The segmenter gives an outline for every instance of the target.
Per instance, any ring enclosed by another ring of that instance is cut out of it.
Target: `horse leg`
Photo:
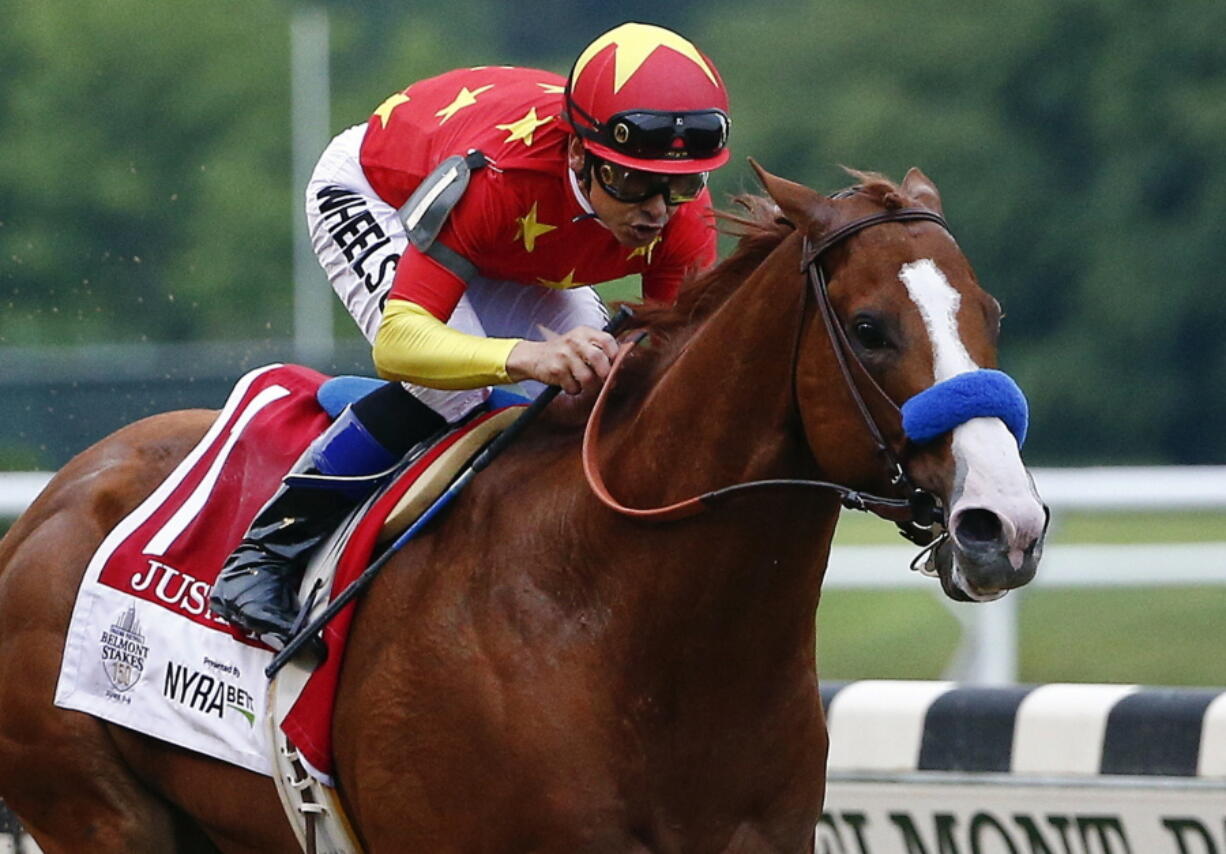
[[[6,804],[20,817],[25,829],[46,854],[69,854],[86,851],[102,854],[125,852],[192,854],[219,851],[207,839],[197,833],[194,839],[190,827],[170,806],[145,788],[116,763],[117,757],[104,755],[103,751],[91,751],[90,755],[81,755],[79,767],[70,769],[61,765],[52,776],[38,760],[24,766],[16,765],[17,773],[29,778],[40,778],[36,784],[24,786],[6,799]]]

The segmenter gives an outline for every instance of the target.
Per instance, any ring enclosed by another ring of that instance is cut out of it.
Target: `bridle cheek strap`
[[[909,439],[918,444],[928,443],[975,417],[995,417],[1001,419],[1017,441],[1019,448],[1024,444],[1028,423],[1028,402],[1022,391],[1009,375],[997,370],[981,369],[959,374],[937,383],[907,400],[901,407],[903,429]]]

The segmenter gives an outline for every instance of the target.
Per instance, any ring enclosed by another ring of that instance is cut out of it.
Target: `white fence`
[[[1117,467],[1032,470],[1040,496],[1052,509],[1055,540],[1047,545],[1038,574],[1028,588],[1137,586],[1226,585],[1226,524],[1211,543],[1061,544],[1058,540],[1059,519],[1064,512],[1124,512],[1226,511],[1226,466],[1191,467]],[[915,552],[914,547],[899,545],[835,549],[825,584],[826,588],[886,588],[923,587],[933,591],[963,626],[962,639],[944,678],[975,684],[1009,684],[1017,681],[1018,594],[987,604],[966,604],[949,601],[928,578],[905,570]]]
[[[835,549],[825,584],[826,588],[867,589],[923,587],[937,594],[963,626],[962,642],[944,676],[958,681],[980,684],[1007,684],[1017,681],[1017,594],[989,604],[956,604],[945,598],[933,580],[907,570],[916,549],[907,545],[842,547]],[[1057,530],[1062,512],[1179,511],[1204,510],[1226,511],[1226,466],[1192,467],[1123,467],[1032,470],[1041,496],[1053,510],[1053,525]],[[1214,542],[1113,545],[1051,543],[1032,588],[1226,584],[1226,524]],[[40,472],[0,473],[0,518],[14,518],[34,499],[51,475]]]

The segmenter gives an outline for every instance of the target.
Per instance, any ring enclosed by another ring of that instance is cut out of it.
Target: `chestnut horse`
[[[609,509],[585,482],[580,456],[580,409],[559,400],[419,538],[395,555],[360,601],[343,669],[334,728],[339,791],[368,852],[810,852],[823,801],[827,741],[815,663],[815,613],[841,502],[836,490],[778,485],[739,492],[686,519],[659,521]],[[987,600],[1032,578],[1046,519],[1012,435],[999,417],[975,416],[923,444],[904,440],[896,407],[940,380],[994,365],[1000,311],[939,219],[938,191],[914,169],[899,186],[870,174],[856,190],[833,198],[763,173],[770,199],[748,197],[740,245],[724,263],[687,284],[675,308],[643,307],[636,318],[653,343],[633,350],[613,386],[594,453],[610,494],[626,507],[655,508],[726,486],[767,479],[818,479],[898,499],[905,482],[937,497],[949,524],[936,565],[950,595]],[[51,705],[64,637],[79,578],[103,536],[144,498],[204,434],[214,413],[188,410],[145,419],[96,444],[66,465],[0,544],[0,793],[46,852],[289,852],[297,850],[270,779]],[[805,254],[833,235],[838,241],[819,250],[834,322],[824,321],[817,275],[803,273]]]

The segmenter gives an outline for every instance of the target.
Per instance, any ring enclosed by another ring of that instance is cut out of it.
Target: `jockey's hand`
[[[521,340],[511,351],[505,365],[511,380],[533,379],[548,385],[558,385],[566,392],[573,395],[598,386],[609,373],[612,361],[618,350],[618,344],[611,334],[585,326],[579,326],[562,335],[553,336],[544,342]]]

